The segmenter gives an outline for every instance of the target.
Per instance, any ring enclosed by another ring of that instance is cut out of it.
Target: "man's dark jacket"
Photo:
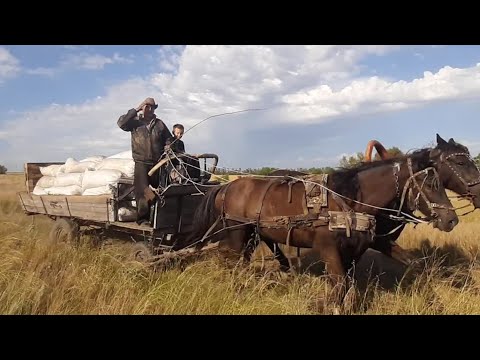
[[[120,117],[117,122],[118,125],[122,130],[131,132],[131,138],[132,154],[133,158],[136,162],[140,162],[148,164],[153,164],[157,162],[164,151],[164,147],[167,141],[172,135],[162,120],[156,117],[149,123],[141,120],[137,115],[136,109],[132,109]]]

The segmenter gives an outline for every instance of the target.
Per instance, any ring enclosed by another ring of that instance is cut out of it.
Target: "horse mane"
[[[404,162],[408,158],[412,159],[413,164],[418,164],[420,168],[428,167],[430,163],[429,154],[432,148],[422,148],[424,149],[419,149],[407,154],[388,159],[369,162],[362,162],[350,168],[338,168],[330,175],[332,183],[333,190],[353,199],[356,198],[359,188],[358,173],[371,169],[387,165],[392,165],[397,162]]]
[[[302,172],[294,170],[286,169],[278,169],[269,173],[268,176],[304,176],[309,174]]]

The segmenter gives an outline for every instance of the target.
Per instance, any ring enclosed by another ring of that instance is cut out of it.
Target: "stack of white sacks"
[[[63,165],[52,165],[40,168],[42,176],[37,183],[32,194],[39,195],[112,195],[118,181],[122,177],[134,177],[134,163],[131,151],[126,151],[108,157],[102,156],[92,156],[79,161],[69,157]],[[128,221],[134,220],[135,215],[131,207],[119,208],[119,220]],[[133,201],[132,207],[135,205]]]

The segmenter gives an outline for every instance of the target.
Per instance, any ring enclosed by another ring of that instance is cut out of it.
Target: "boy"
[[[184,126],[181,124],[175,124],[173,127],[172,134],[173,132],[173,137],[171,138],[166,142],[167,146],[171,145],[172,150],[177,153],[185,153],[185,147],[184,142],[180,139],[183,137],[184,131]]]

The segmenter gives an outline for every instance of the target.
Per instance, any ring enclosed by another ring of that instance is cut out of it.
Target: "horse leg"
[[[255,250],[258,246],[260,242],[260,238],[259,238],[254,230],[254,227],[250,226],[248,226],[245,230],[245,236],[244,241],[246,241],[246,244],[243,251],[243,259],[245,264],[251,263],[250,262],[253,254]]]
[[[285,256],[283,252],[278,245],[269,239],[265,237],[261,237],[261,239],[268,247],[272,252],[273,253],[275,258],[279,261],[280,265],[280,270],[286,272],[290,270],[290,264],[287,257]]]
[[[376,241],[373,247],[374,249],[379,251],[385,255],[393,259],[398,261],[404,265],[408,266],[412,265],[414,259],[408,252],[395,242],[388,239],[385,239],[380,241]]]
[[[220,255],[227,263],[229,267],[238,263],[244,251],[247,246],[249,233],[247,228],[242,227],[234,230],[226,231],[225,238],[219,241],[218,249]],[[231,222],[227,220],[227,227],[229,226],[236,225]]]
[[[321,236],[317,236],[314,240],[312,251],[318,255],[319,260],[325,264],[325,271],[328,273],[330,282],[333,288],[331,294],[331,299],[334,304],[334,313],[337,314],[341,311],[338,310],[342,307],[344,298],[346,294],[347,284],[346,273],[342,261],[339,248],[335,239],[336,238],[330,236],[326,238]]]

